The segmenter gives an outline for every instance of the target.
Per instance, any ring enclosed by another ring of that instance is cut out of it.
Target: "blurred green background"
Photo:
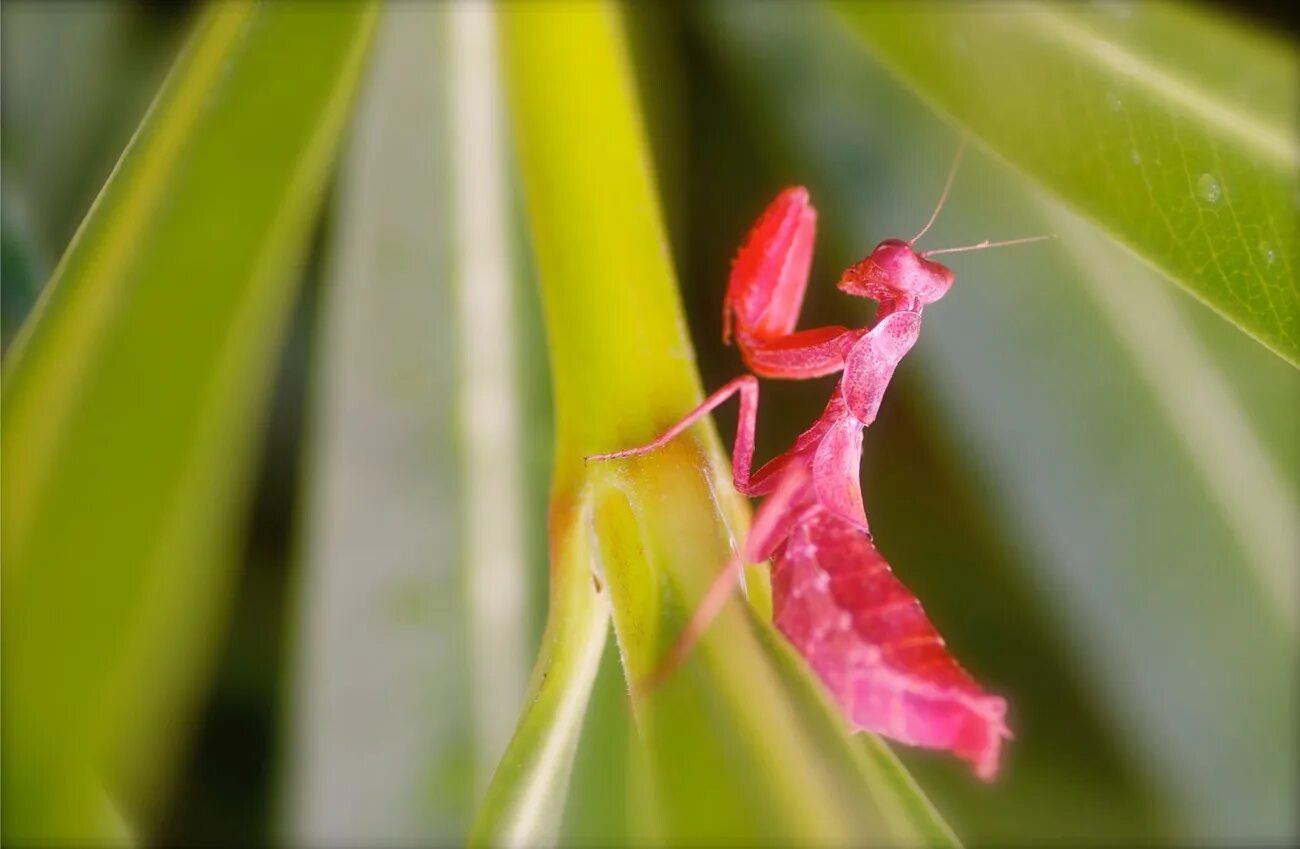
[[[1078,185],[1115,185],[1112,200],[1141,191],[1193,239],[1218,227],[1199,169],[1169,160],[1167,140],[1196,145],[1171,116],[1134,95],[1045,74],[1041,121],[1101,125],[1121,111],[1135,140],[1113,155],[1056,148],[1044,159],[1000,123],[985,126],[952,108],[949,61],[990,86],[963,102],[976,113],[1001,96],[983,10],[930,4],[921,14],[884,4],[633,4],[622,11],[674,265],[705,388],[738,374],[740,358],[720,344],[718,320],[730,258],[759,209],[785,184],[807,184],[820,211],[819,242],[802,325],[868,322],[872,305],[846,299],[829,282],[882,238],[907,236],[924,223],[965,125],[976,131],[950,200],[926,243],[935,247],[1054,231],[1055,243],[950,257],[958,283],[936,306],[867,438],[862,484],[876,540],[975,678],[1010,700],[1013,740],[999,782],[985,787],[945,756],[893,747],[940,814],[967,844],[1289,843],[1296,833],[1296,610],[1300,476],[1300,385],[1295,368],[1296,314],[1254,326],[1253,286],[1295,290],[1295,40],[1264,12],[1114,3],[1074,10],[1096,31],[1148,58],[1199,98],[1241,91],[1243,107],[1286,135],[1291,164],[1225,184],[1226,204],[1269,212],[1277,188],[1282,219],[1240,237],[1263,270],[1222,290],[1198,260],[1180,281],[1215,310],[1163,277],[1163,253]],[[487,29],[455,18],[452,4],[403,2],[382,10],[319,216],[303,212],[309,236],[266,379],[271,385],[231,534],[238,565],[200,695],[157,740],[177,765],[127,807],[149,842],[221,844],[265,840],[407,844],[462,841],[518,715],[547,614],[547,513],[553,432],[546,340],[514,150]],[[197,5],[162,3],[9,3],[0,8],[3,342],[6,351],[149,105],[199,13]],[[608,645],[583,728],[560,841],[596,843],[622,831],[628,717],[614,643]],[[819,413],[834,380],[764,385],[758,457],[778,453]],[[1202,70],[1168,38],[1229,51],[1259,45],[1258,65]],[[940,37],[943,61],[877,43]],[[1187,216],[1162,199],[1186,179]],[[730,406],[714,417],[725,441],[735,430]],[[1055,156],[1078,173],[1051,171]]]

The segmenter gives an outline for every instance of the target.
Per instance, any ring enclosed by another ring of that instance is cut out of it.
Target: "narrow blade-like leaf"
[[[461,564],[460,450],[448,401],[456,392],[448,165],[447,4],[395,4],[384,9],[343,168],[317,341],[302,535],[292,707],[284,727],[290,739],[284,786],[286,834],[294,844],[408,845],[463,840],[472,796],[467,616]]]
[[[75,238],[6,364],[3,395],[3,622],[4,824],[6,840],[93,839],[98,825],[82,804],[103,789],[129,813],[144,813],[185,727],[185,708],[200,684],[239,537],[237,507],[249,481],[256,428],[271,380],[280,331],[293,300],[293,283],[368,45],[374,10],[370,4],[328,5],[219,3],[208,7],[163,90]]]

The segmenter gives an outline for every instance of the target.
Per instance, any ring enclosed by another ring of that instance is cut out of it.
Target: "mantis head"
[[[868,256],[845,271],[837,285],[841,291],[854,296],[870,298],[879,301],[890,301],[905,297],[915,298],[923,304],[930,304],[942,298],[952,286],[954,276],[951,270],[940,263],[929,260],[914,250],[910,242],[897,239],[887,239],[879,244]]]
[[[986,240],[976,244],[917,252],[914,246],[934,225],[952,187],[966,142],[965,135],[954,157],[942,193],[925,226],[909,240],[885,239],[868,256],[845,271],[838,285],[839,290],[851,295],[870,298],[883,303],[913,298],[923,305],[931,304],[944,296],[953,284],[954,276],[950,268],[927,258],[932,255],[971,251],[1029,243],[1055,238],[1055,234],[991,242]]]

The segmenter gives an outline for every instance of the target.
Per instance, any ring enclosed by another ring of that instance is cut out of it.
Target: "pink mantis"
[[[979,778],[990,781],[997,773],[1001,742],[1012,737],[1004,721],[1006,700],[985,692],[951,656],[914,595],[896,577],[874,545],[863,506],[859,478],[863,431],[874,421],[896,366],[917,341],[924,307],[940,299],[954,283],[951,270],[926,256],[1038,240],[1048,236],[917,253],[913,246],[936,220],[956,173],[956,158],[941,198],[925,228],[909,241],[887,239],[840,277],[839,290],[880,303],[871,326],[859,329],[836,326],[794,331],[808,281],[817,217],[804,187],[785,189],[758,219],[734,264],[724,304],[723,339],[729,344],[733,334],[751,373],[734,379],[650,444],[588,458],[599,461],[634,456],[658,449],[733,395],[740,394],[739,425],[732,456],[735,489],[750,497],[765,496],[746,541],[716,579],[648,686],[652,686],[678,664],[732,592],[743,565],[772,559],[773,621],[822,680],[855,730],[868,730],[907,744],[946,750],[970,762]],[[821,417],[785,452],[752,473],[759,386],[757,378],[804,379],[838,372],[843,374]]]

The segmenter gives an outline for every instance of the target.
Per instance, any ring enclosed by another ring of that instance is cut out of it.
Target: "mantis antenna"
[[[1037,242],[1057,238],[1057,233],[995,242],[986,240],[972,245],[925,251],[918,255],[924,257],[936,255],[971,251]]]
[[[969,131],[965,131],[962,136],[959,146],[954,156],[945,184],[938,201],[929,219],[925,225],[907,244],[911,245],[915,244],[931,227],[937,219],[954,182],[957,171],[969,138]]]

